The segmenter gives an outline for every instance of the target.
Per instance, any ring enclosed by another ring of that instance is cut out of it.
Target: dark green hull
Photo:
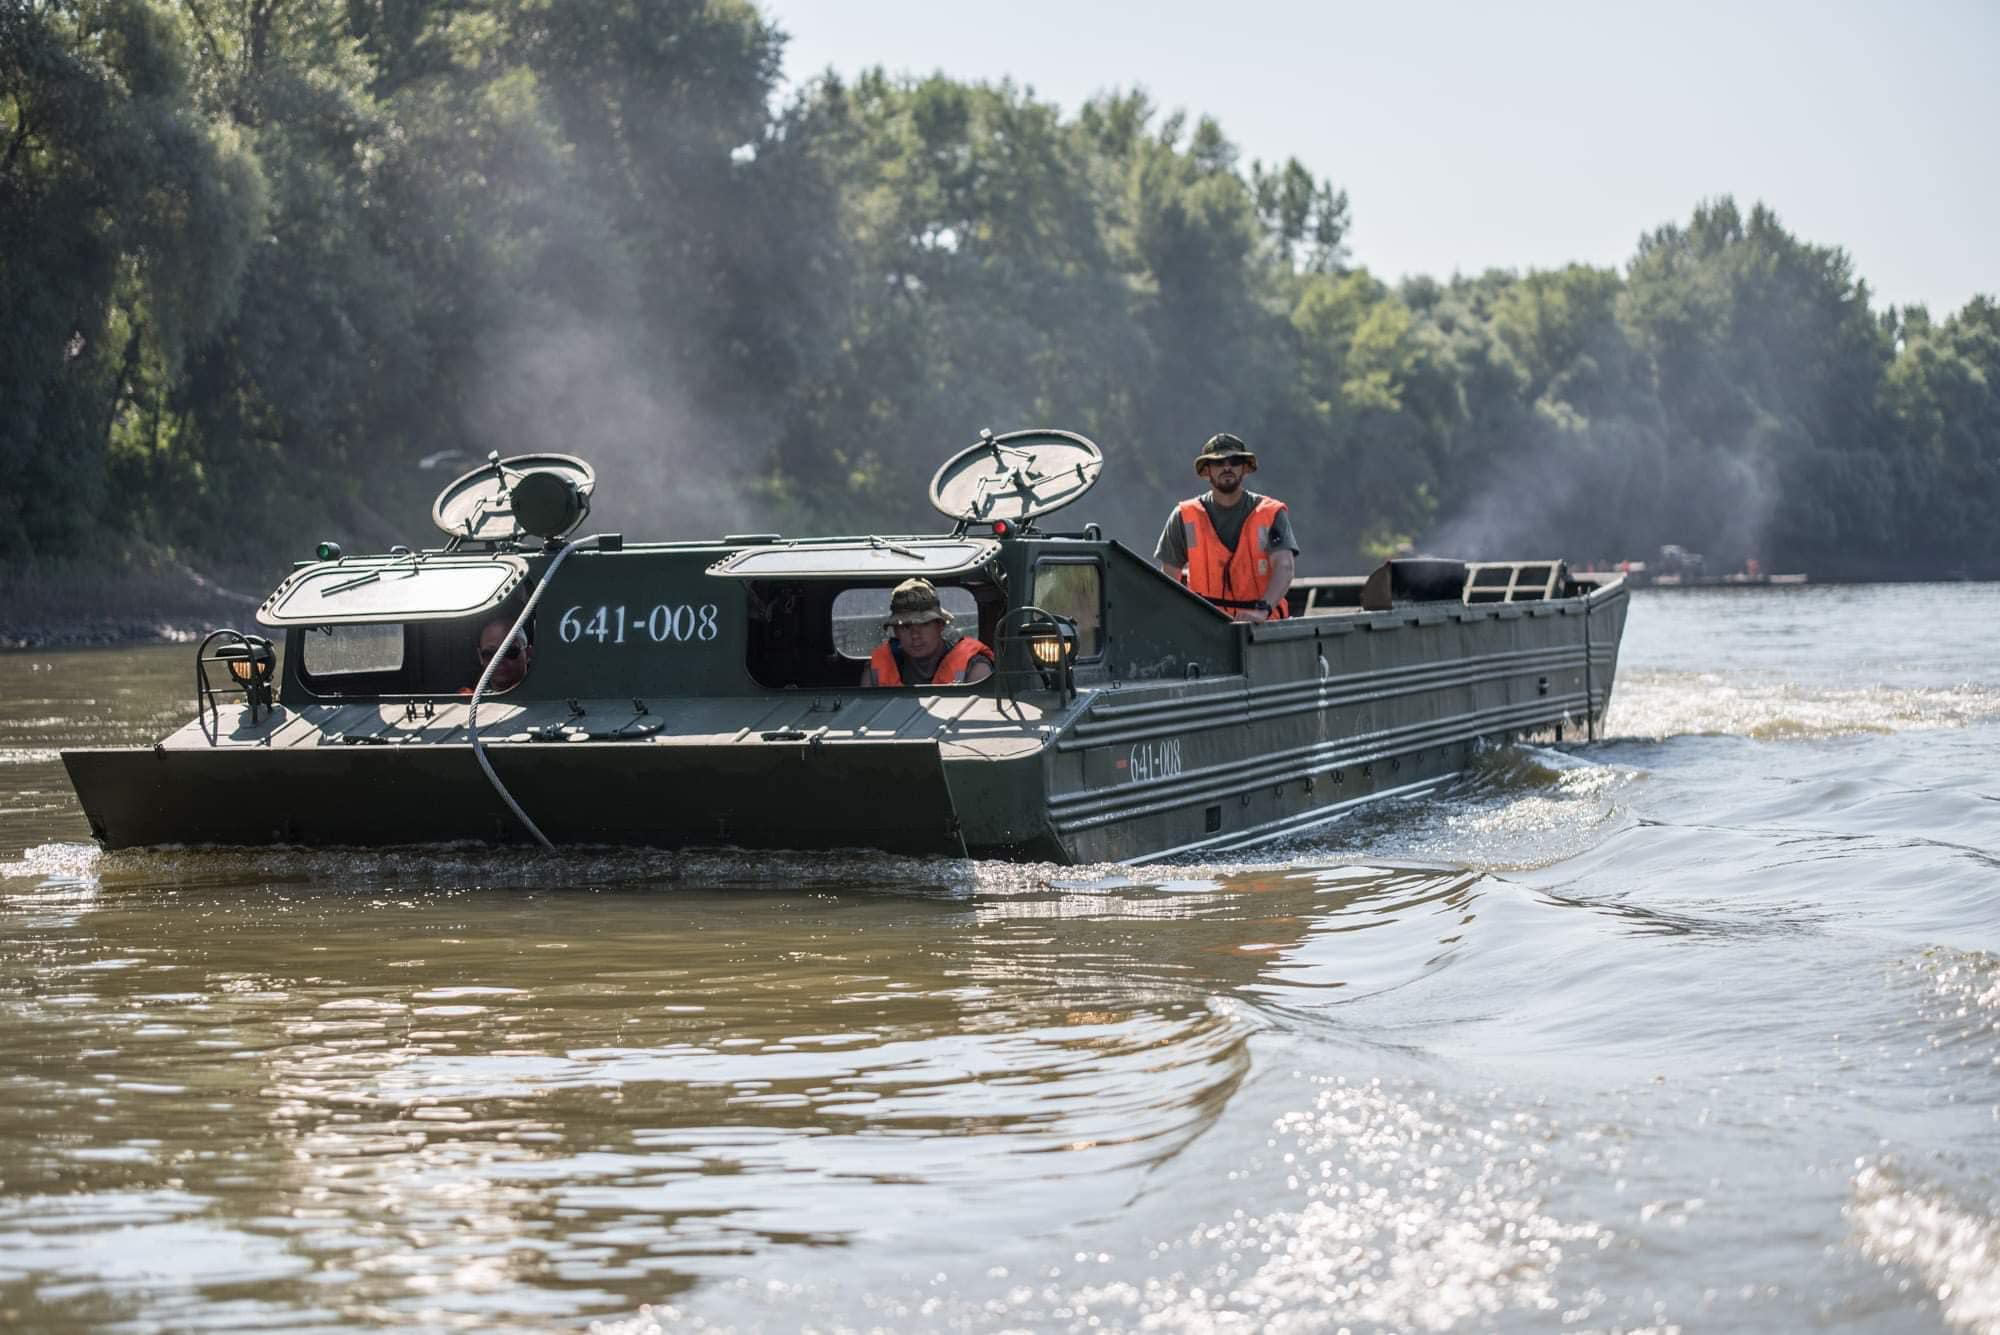
[[[871,742],[839,747],[781,743],[729,750],[708,746],[586,742],[550,745],[489,744],[488,755],[507,788],[556,843],[791,848],[856,845],[914,854],[964,852],[934,742]],[[462,743],[268,747],[246,752],[214,748],[116,749],[68,752],[64,758],[97,838],[113,848],[171,843],[206,844],[378,845],[460,841],[521,842],[527,834],[481,773],[468,744]],[[829,793],[865,791],[902,794],[900,805],[828,802]]]
[[[1522,738],[1579,739],[1595,735],[1608,703],[1628,599],[1621,585],[1588,598],[1528,605],[1424,607],[1347,617],[1309,617],[1251,629],[1242,677],[1185,684],[1162,692],[1107,693],[1059,741],[1049,806],[1056,836],[1078,860],[1117,861],[1204,849],[1238,849],[1299,833],[1371,800],[1419,794],[1464,771],[1482,744]],[[1141,748],[1178,755],[1178,772],[1130,781],[1118,764],[1133,765]]]

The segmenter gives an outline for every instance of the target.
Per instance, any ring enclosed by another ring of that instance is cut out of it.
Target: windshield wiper
[[[407,561],[413,572],[422,558],[422,553],[406,553],[395,560],[366,571],[348,580],[324,587],[320,596],[325,597],[344,592],[381,579],[387,573]]]
[[[886,541],[878,537],[870,536],[869,541],[872,548],[889,551],[895,554],[914,559],[923,560],[922,554],[916,551]]]

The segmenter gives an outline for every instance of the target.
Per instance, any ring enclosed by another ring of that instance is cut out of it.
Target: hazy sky
[[[1351,258],[1384,277],[1584,262],[1623,267],[1642,231],[1687,217],[1697,200],[1722,194],[1769,203],[1795,235],[1847,249],[1879,306],[1922,301],[1941,317],[1977,293],[2000,293],[2000,0],[1946,0],[1699,3],[1309,3],[1305,0],[760,0],[790,37],[785,69],[792,80],[868,67],[993,81],[1009,76],[1070,111],[1097,92],[1142,85],[1161,106],[1215,115],[1247,159],[1294,157],[1351,194]]]

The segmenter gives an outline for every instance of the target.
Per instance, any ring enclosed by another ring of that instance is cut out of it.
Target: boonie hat
[[[1205,442],[1202,453],[1197,456],[1194,462],[1196,474],[1202,475],[1204,466],[1232,456],[1243,456],[1249,460],[1249,468],[1254,472],[1257,467],[1257,455],[1248,448],[1240,437],[1230,433],[1216,433]]]
[[[909,579],[896,586],[891,595],[890,604],[890,615],[884,627],[908,626],[933,621],[947,623],[952,619],[942,608],[936,589],[928,580],[919,577]]]

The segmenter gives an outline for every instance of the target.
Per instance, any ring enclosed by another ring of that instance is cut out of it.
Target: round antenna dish
[[[591,466],[577,457],[553,453],[517,455],[503,459],[495,451],[484,465],[454,480],[439,493],[432,508],[433,523],[447,536],[467,542],[510,543],[526,538],[559,539],[575,529],[587,515],[595,478]]]
[[[949,459],[932,480],[928,493],[932,505],[946,516],[963,523],[989,523],[1001,520],[1023,522],[1052,512],[1082,497],[1096,482],[1104,461],[1096,444],[1080,434],[1051,429],[1031,429],[995,436],[989,429],[981,432],[981,441]]]

